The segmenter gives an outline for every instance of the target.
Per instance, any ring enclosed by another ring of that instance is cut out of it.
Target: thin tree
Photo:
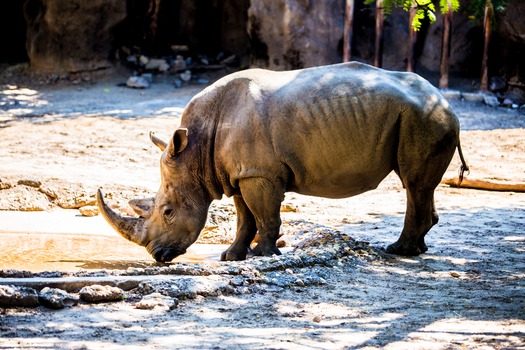
[[[459,2],[450,0],[441,0],[440,4],[441,12],[443,15],[443,22],[442,43],[440,63],[440,71],[439,88],[449,88],[449,65],[450,55],[451,29],[453,13],[459,9]]]
[[[343,47],[343,62],[347,62],[351,60],[351,54],[353,23],[354,4],[354,0],[346,0],[345,11],[344,32],[343,37],[344,35],[343,42],[344,40]]]
[[[436,21],[435,10],[435,6],[432,0],[382,0],[382,12],[386,15],[390,14],[393,7],[400,7],[409,12],[409,27],[408,32],[409,34],[407,52],[407,71],[415,71],[415,53],[416,33],[421,27],[423,19],[427,18],[431,24]],[[459,0],[439,0],[440,9],[443,16],[443,28],[442,47],[440,65],[440,77],[439,86],[442,88],[448,88],[448,80],[451,28],[452,12],[459,10]],[[376,48],[377,48],[378,33],[377,28],[377,9],[376,11]],[[365,0],[365,4],[370,4],[375,0]],[[380,0],[376,0],[376,10],[377,5]],[[378,54],[378,50],[376,49],[376,58]],[[486,0],[477,0],[481,2]]]
[[[488,72],[489,50],[491,39],[492,29],[494,21],[495,12],[504,10],[507,0],[471,0],[471,4],[470,9],[473,13],[475,18],[483,21],[483,26],[484,46],[482,58],[481,76],[480,85],[480,90],[484,91],[488,91]]]
[[[414,18],[416,14],[417,10],[417,5],[412,4],[409,10],[409,20],[408,37],[407,60],[407,66],[406,70],[409,72],[415,72],[415,52],[416,34],[416,30],[413,25]]]
[[[385,15],[383,9],[383,0],[376,0],[375,26],[375,49],[374,66],[378,67],[382,67],[383,45],[383,39],[384,17]]]

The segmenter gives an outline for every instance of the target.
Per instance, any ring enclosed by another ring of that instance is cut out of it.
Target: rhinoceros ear
[[[149,218],[151,215],[154,202],[153,198],[147,198],[143,199],[135,199],[131,200],[128,202],[129,204],[136,213],[141,217],[145,218]]]
[[[187,146],[188,140],[188,129],[184,128],[180,128],[175,131],[175,132],[169,146],[169,150],[168,151],[171,156],[173,156],[183,151],[186,146]]]

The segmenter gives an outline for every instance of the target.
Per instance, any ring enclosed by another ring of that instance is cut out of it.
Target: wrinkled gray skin
[[[114,228],[126,238],[145,247],[158,262],[168,262],[185,251],[198,237],[205,224],[208,209],[212,201],[225,195],[233,197],[237,212],[237,230],[235,242],[222,254],[222,260],[244,260],[250,251],[250,244],[259,231],[259,243],[250,253],[259,257],[280,253],[276,245],[280,227],[280,205],[287,190],[307,195],[334,198],[342,198],[356,195],[375,188],[392,170],[397,173],[406,189],[407,205],[404,226],[398,241],[387,247],[387,252],[402,255],[417,255],[426,251],[425,235],[438,221],[433,195],[457,148],[462,155],[459,140],[459,122],[445,99],[430,83],[415,74],[382,70],[363,64],[354,62],[300,70],[281,72],[253,69],[235,73],[221,79],[194,97],[183,113],[181,126],[167,144],[152,135],[152,139],[163,151],[160,164],[162,183],[155,198],[130,201],[140,218],[122,217],[112,211],[104,202],[100,191],[98,197],[101,212]]]

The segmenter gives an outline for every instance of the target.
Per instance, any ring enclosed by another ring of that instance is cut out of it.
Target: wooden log
[[[466,188],[483,190],[494,191],[524,192],[525,192],[525,183],[505,182],[496,181],[490,180],[477,180],[464,178],[459,187],[462,188]],[[441,183],[444,184],[449,185],[452,187],[458,187],[459,178],[455,178],[442,180]]]

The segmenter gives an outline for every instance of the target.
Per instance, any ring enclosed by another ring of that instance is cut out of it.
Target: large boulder
[[[327,64],[341,62],[341,51],[343,35],[344,15],[344,1],[336,0],[317,1],[303,0],[252,0],[248,13],[248,32],[252,49],[251,66],[280,70],[301,68]]]
[[[24,7],[24,13],[27,25],[27,32],[26,47],[31,66],[38,71],[47,72],[75,72],[95,70],[111,67],[110,57],[113,51],[113,31],[117,25],[123,21],[126,16],[126,1],[116,0],[66,0],[27,0]]]

